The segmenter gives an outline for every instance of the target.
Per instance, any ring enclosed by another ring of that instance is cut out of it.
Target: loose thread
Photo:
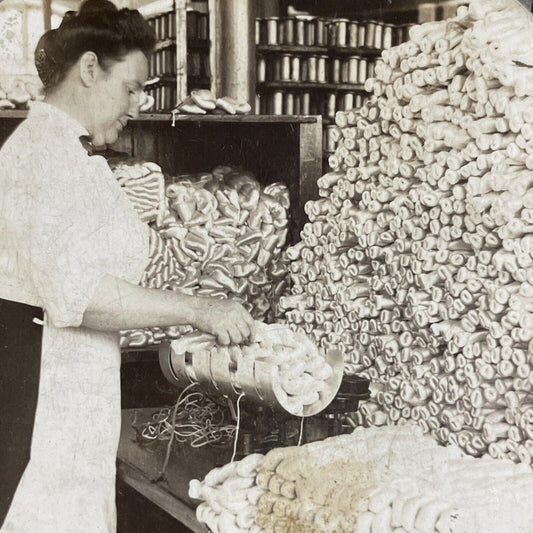
[[[199,392],[189,392],[178,400],[179,411],[172,427],[172,407],[162,409],[159,413],[152,415],[152,420],[144,424],[141,431],[142,438],[147,441],[160,440],[169,440],[174,433],[174,442],[188,442],[193,447],[199,447],[220,442],[222,443],[227,439],[232,442],[235,432],[235,425],[224,425],[225,414],[220,407]]]
[[[298,443],[297,445],[298,447],[301,445],[303,438],[303,429],[305,417],[301,417],[300,427]]]
[[[235,435],[233,450],[233,452],[230,463],[231,462],[233,462],[235,458],[237,450],[237,444],[239,435],[240,425],[240,402],[243,397],[244,397],[244,393],[241,393],[237,400],[236,407],[237,405],[237,419]]]
[[[162,469],[159,474],[155,481],[164,480],[165,476],[166,469],[168,465],[169,460],[171,451],[171,447],[174,439],[174,431],[172,431],[169,441],[167,445],[166,453],[165,458]],[[178,408],[185,393],[191,388],[197,384],[193,383],[185,388],[179,396],[177,401],[174,407],[172,415],[172,427],[176,426],[175,425],[177,413]]]

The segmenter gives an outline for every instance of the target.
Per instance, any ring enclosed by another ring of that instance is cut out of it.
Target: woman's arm
[[[189,324],[201,330],[215,335],[222,345],[239,344],[250,338],[254,325],[253,317],[236,301],[192,296],[176,292],[141,287],[108,275],[104,277],[98,286],[84,314],[82,325],[89,328],[105,331],[114,331],[147,327],[161,327],[184,324]]]

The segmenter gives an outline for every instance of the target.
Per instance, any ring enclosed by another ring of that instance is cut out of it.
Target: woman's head
[[[84,52],[91,51],[95,53],[101,67],[105,70],[115,62],[121,60],[128,52],[139,50],[148,58],[152,53],[155,43],[155,37],[151,28],[137,10],[124,9],[118,10],[109,0],[87,0],[81,7],[78,13],[71,11],[66,13],[59,28],[49,31],[42,36],[36,48],[35,59],[37,69],[47,93],[52,92],[64,79],[68,71],[78,60]]]
[[[35,53],[35,63],[47,97],[53,97],[63,92],[63,96],[77,95],[85,108],[87,118],[83,124],[95,138],[95,142],[113,143],[129,117],[133,118],[138,111],[139,102],[148,71],[148,59],[155,45],[155,37],[151,28],[137,10],[124,9],[118,10],[109,0],[87,0],[81,7],[78,13],[68,11],[59,27],[44,34],[37,46]],[[69,102],[64,102],[67,107]]]

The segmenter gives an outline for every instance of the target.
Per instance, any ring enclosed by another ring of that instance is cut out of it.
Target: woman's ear
[[[87,51],[82,54],[79,61],[80,76],[83,84],[87,87],[91,87],[96,82],[97,76],[97,71],[99,67],[98,59],[95,53],[91,51]]]

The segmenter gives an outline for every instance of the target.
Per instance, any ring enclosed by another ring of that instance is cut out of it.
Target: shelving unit
[[[388,24],[372,21],[363,21],[314,17],[271,17],[256,20],[256,50],[257,58],[256,79],[256,113],[273,114],[319,114],[323,116],[324,132],[323,156],[324,164],[333,151],[332,137],[336,112],[361,107],[367,95],[364,86],[366,79],[373,76],[373,66],[383,49],[401,43],[407,36],[408,26]]]
[[[187,9],[187,0],[175,0],[175,10],[146,18],[155,31],[158,40],[149,68],[149,79],[146,85],[146,91],[153,96],[155,101],[154,109],[158,111],[169,111],[193,89],[211,88],[211,69],[209,27],[209,6],[206,0],[206,13]]]

